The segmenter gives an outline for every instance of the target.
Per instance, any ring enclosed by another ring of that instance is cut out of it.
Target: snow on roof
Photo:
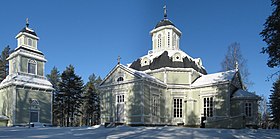
[[[191,86],[194,87],[204,86],[218,83],[222,82],[231,81],[237,71],[238,70],[228,70],[230,71],[221,72],[212,74],[204,75],[203,75],[196,80]]]
[[[149,75],[144,72],[135,70],[131,68],[127,67],[124,65],[120,64],[120,66],[121,66],[132,72],[132,73],[137,75],[143,78],[145,78],[149,80],[153,81],[163,84],[165,83],[161,81],[154,77]]]
[[[179,49],[177,50],[167,50],[156,52],[149,53],[151,52],[150,50],[148,54],[141,57],[140,59],[147,58],[152,62],[150,63],[152,63],[154,59],[160,57],[158,56],[162,55],[162,53],[166,51],[168,52],[168,56],[171,57],[175,54],[178,53],[182,56],[182,59],[186,57],[190,60],[195,62],[197,66],[205,69],[202,65],[201,59],[199,58],[193,58],[184,52]]]
[[[241,89],[239,89],[235,92],[234,93],[232,98],[259,98],[256,94],[249,92],[246,91]]]
[[[168,52],[168,56],[171,57],[176,53],[180,53],[182,57],[182,58],[189,57],[187,58],[193,60],[193,58],[192,58],[184,52],[180,50],[166,50],[164,51],[154,52],[150,54],[148,54],[144,56],[141,57],[141,59],[145,58],[146,57],[150,60],[151,60],[152,63],[154,59],[160,56],[163,52],[167,51]]]
[[[30,75],[28,75],[23,73],[19,73],[17,74],[12,74],[8,76],[2,81],[0,85],[1,87],[4,86],[11,84],[26,86],[37,88],[48,89],[53,90],[52,85],[46,78],[42,77],[37,77]]]
[[[1,115],[0,116],[0,120],[8,120],[9,118],[5,116]]]

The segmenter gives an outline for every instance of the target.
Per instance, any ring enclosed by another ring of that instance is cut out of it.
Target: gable
[[[127,81],[138,79],[142,78],[136,74],[134,74],[134,73],[130,71],[122,65],[118,65],[114,67],[104,79],[101,83],[100,86],[108,84],[114,84],[119,82],[122,81],[122,82]],[[122,78],[124,79],[121,79]]]
[[[244,86],[243,85],[239,71],[237,71],[233,78],[231,82],[233,86],[234,86],[239,89],[245,89],[243,88]]]

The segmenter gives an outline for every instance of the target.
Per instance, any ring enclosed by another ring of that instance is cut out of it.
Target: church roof
[[[163,26],[171,25],[175,27],[175,25],[168,19],[165,18],[163,19],[159,22],[157,24],[155,27],[156,28]]]
[[[150,81],[163,85],[165,85],[164,82],[163,82],[156,78],[145,73],[144,72],[135,70],[124,65],[120,64],[119,64],[115,66],[110,72],[103,80],[100,84],[101,85],[110,77],[117,68],[121,68],[133,75],[137,77],[145,79],[149,81]]]
[[[194,82],[191,86],[193,87],[197,87],[210,85],[224,82],[231,81],[236,73],[238,71],[236,70],[230,70],[228,71],[216,73],[213,74],[203,75],[200,77],[195,81]]]
[[[31,34],[37,37],[37,35],[34,30],[31,29],[27,27],[25,27],[19,32],[24,32],[30,34]]]
[[[120,66],[122,66],[133,72],[135,74],[143,78],[145,78],[152,81],[159,83],[164,84],[163,82],[158,79],[154,77],[149,75],[150,74],[146,74],[145,72],[135,70],[131,68],[127,67],[123,65]]]
[[[165,50],[167,51],[162,51],[146,55],[138,59],[128,66],[131,68],[139,71],[152,70],[159,69],[163,67],[180,68],[192,68],[199,72],[203,74],[205,74],[207,73],[204,67],[197,62],[199,61],[198,59],[194,59],[192,58],[184,52],[180,50]],[[143,58],[147,58],[150,60],[150,64],[145,66],[141,66],[141,61]],[[175,54],[180,54],[182,58],[182,61],[174,61],[173,62],[172,57]]]
[[[255,94],[250,92],[248,92],[246,91],[241,89],[238,89],[232,96],[233,99],[255,99],[260,97]]]

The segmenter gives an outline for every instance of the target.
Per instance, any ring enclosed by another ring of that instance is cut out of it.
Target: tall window
[[[170,32],[168,32],[168,47],[170,47]]]
[[[207,117],[213,117],[213,97],[206,97],[208,98],[204,98],[204,116]]]
[[[173,49],[175,47],[176,43],[176,37],[175,32],[172,37],[172,43]]]
[[[29,38],[28,41],[28,45],[31,46],[32,46],[32,39]]]
[[[116,100],[117,98],[117,103],[123,103],[124,101],[124,94],[119,95],[115,96],[117,97]]]
[[[174,106],[173,104],[174,110],[174,117],[177,118],[181,118],[182,116],[182,98],[175,98],[174,101]]]
[[[19,45],[22,45],[22,38],[19,38]]]
[[[252,115],[252,103],[246,102],[245,105],[245,115],[249,117],[253,116]]]
[[[151,99],[152,103],[151,101],[152,105],[152,114],[153,116],[157,116],[159,111],[159,97],[157,96],[152,96],[152,101]]]
[[[24,44],[27,45],[27,39],[28,38],[24,37]]]
[[[35,74],[36,74],[36,65],[37,65],[35,60],[29,60],[28,63],[28,73]]]
[[[158,48],[162,47],[161,46],[161,34],[159,34],[158,37]]]

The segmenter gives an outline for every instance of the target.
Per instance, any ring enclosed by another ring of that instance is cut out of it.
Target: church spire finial
[[[167,17],[167,12],[166,3],[163,8],[164,8],[164,19],[168,18]]]
[[[238,70],[239,69],[239,65],[237,60],[235,63],[235,69]]]
[[[26,27],[29,27],[29,20],[30,19],[26,18]]]
[[[120,64],[120,61],[121,57],[119,55],[117,60],[118,62],[118,64]]]

